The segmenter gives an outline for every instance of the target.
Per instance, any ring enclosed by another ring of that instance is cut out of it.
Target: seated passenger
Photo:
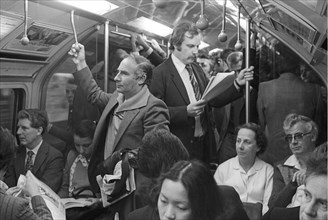
[[[310,157],[306,164],[307,169],[304,187],[304,196],[299,207],[289,208],[276,207],[270,208],[268,212],[263,216],[262,220],[277,220],[275,219],[284,220],[325,220],[328,218],[327,203],[327,186],[328,182],[327,173],[327,153],[319,154],[313,153]]]
[[[17,133],[20,145],[17,149],[16,156],[10,165],[5,176],[5,182],[10,187],[16,186],[20,174],[25,175],[28,170],[31,170],[35,177],[50,187],[55,192],[59,191],[62,181],[64,163],[64,159],[62,153],[44,141],[42,136],[46,130],[48,125],[48,119],[47,114],[45,111],[38,109],[26,109],[20,111],[18,114]]]
[[[233,186],[238,193],[242,202],[246,203],[247,207],[248,203],[258,203],[262,204],[262,216],[268,209],[268,202],[271,194],[272,188],[273,167],[267,163],[258,158],[258,155],[265,151],[267,142],[264,134],[259,125],[252,123],[247,123],[238,127],[237,130],[236,146],[237,156],[230,159],[219,165],[214,175],[214,177],[218,185],[226,185]]]
[[[293,177],[297,171],[305,172],[305,161],[309,154],[315,149],[318,133],[318,129],[316,123],[309,118],[305,116],[292,113],[287,115],[284,121],[283,127],[286,135],[285,138],[289,145],[292,155],[281,161],[276,163],[275,166],[273,178],[273,187],[269,203],[269,207],[272,207],[279,193],[290,183],[290,188],[293,184],[296,188],[298,186],[297,182],[292,183]]]
[[[32,207],[30,207],[30,201],[26,199],[19,197],[15,197],[11,195],[9,190],[8,193],[10,194],[5,193],[8,188],[5,183],[0,180],[0,219],[4,220],[8,219],[27,220],[33,220],[37,219],[44,220],[49,219],[49,220],[53,219],[51,213],[46,204],[44,200],[40,194],[39,188],[31,176],[30,171],[26,175],[26,184],[23,190],[27,195],[31,196],[31,203]],[[14,136],[6,129],[0,127],[0,173],[4,173],[13,156],[16,145]],[[12,193],[16,192],[13,188]]]
[[[58,194],[61,198],[74,197],[94,197],[94,196],[90,188],[90,184],[88,178],[88,167],[91,155],[93,150],[92,143],[94,133],[96,125],[93,121],[87,120],[82,120],[79,125],[74,131],[74,144],[75,148],[71,150],[68,154],[67,159],[65,166],[63,180],[61,188]]]
[[[309,154],[305,161],[304,160],[305,166],[304,164],[305,169],[303,169],[294,173],[293,177],[289,184],[284,187],[280,192],[276,198],[276,199],[272,205],[272,207],[284,207],[291,208],[295,207],[300,206],[301,203],[305,196],[304,191],[305,185],[304,185],[306,177],[306,168],[307,162],[309,159],[309,157],[313,157],[318,158],[322,156],[323,155],[327,155],[327,143],[325,143],[315,148],[315,150]]]
[[[247,215],[237,194],[233,188],[228,186],[217,186],[210,170],[200,161],[192,160],[194,161],[179,161],[167,172],[162,175],[156,188],[152,191],[153,195],[153,200],[152,204],[137,210],[129,214],[129,220],[144,220],[161,219],[184,220],[197,220],[201,219],[212,220],[227,220],[232,219],[239,220],[248,219]]]

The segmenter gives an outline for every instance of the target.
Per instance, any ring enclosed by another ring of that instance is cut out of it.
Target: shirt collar
[[[294,154],[290,156],[284,163],[284,165],[292,167],[299,169],[301,168],[301,167],[298,160]]]
[[[262,161],[257,157],[256,156],[255,161],[253,165],[250,170],[252,170],[256,171],[261,170],[261,169],[263,165],[264,164],[260,162]],[[234,169],[244,171],[244,170],[241,166],[238,159],[238,156],[237,156],[233,158],[232,159],[232,165]]]
[[[174,64],[179,74],[181,74],[183,70],[184,70],[186,65],[183,63],[172,53],[171,57],[172,57],[173,64]]]
[[[119,105],[117,108],[116,113],[122,112],[130,110],[137,109],[143,107],[147,105],[148,98],[150,94],[150,93],[147,86],[146,85],[142,87],[142,88],[138,93],[128,99],[127,99],[123,101],[124,96],[120,93],[118,93],[117,102],[118,100]]]
[[[37,153],[43,141],[42,139],[39,144],[31,150],[27,148],[26,147],[26,152],[31,151],[33,151],[34,155],[37,155]]]

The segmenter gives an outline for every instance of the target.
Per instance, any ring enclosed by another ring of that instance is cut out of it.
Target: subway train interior
[[[147,43],[155,40],[169,58],[170,51],[170,37],[175,26],[183,21],[193,22],[201,30],[202,40],[198,52],[213,56],[228,48],[238,51],[243,51],[245,60],[244,66],[250,66],[249,55],[251,49],[255,50],[256,78],[260,84],[279,78],[279,65],[276,61],[279,55],[278,46],[288,48],[299,61],[296,73],[304,82],[318,85],[324,105],[321,115],[322,120],[318,145],[327,142],[327,0],[89,0],[0,0],[0,126],[8,129],[13,135],[17,136],[18,112],[24,109],[41,109],[47,112],[50,123],[64,130],[74,129],[80,120],[87,119],[97,122],[103,112],[88,101],[85,92],[74,83],[73,73],[77,71],[69,51],[74,43],[79,43],[85,46],[86,61],[95,80],[103,91],[111,93],[116,90],[115,76],[124,52],[132,52],[131,40],[132,36],[141,35]],[[43,137],[46,142],[61,150],[66,147],[65,141],[46,132]],[[275,91],[282,97],[281,91]],[[69,113],[74,110],[74,114]]]
[[[143,33],[147,40],[155,39],[163,49],[168,52],[169,39],[173,27],[182,20],[197,22],[203,33],[202,43],[198,49],[209,52],[217,49],[234,48],[240,49],[250,46],[246,43],[251,33],[256,32],[256,48],[260,68],[259,77],[260,82],[277,78],[275,62],[275,45],[281,43],[292,50],[302,61],[300,70],[304,79],[321,86],[325,99],[327,86],[327,0],[193,0],[187,1],[165,0],[107,0],[87,1],[53,0],[49,1],[33,0],[1,0],[0,83],[0,125],[16,133],[17,113],[23,108],[41,108],[47,111],[50,122],[63,127],[67,126],[68,116],[68,103],[65,92],[75,66],[68,54],[72,44],[77,41],[85,45],[87,62],[95,79],[104,91],[111,92],[115,90],[114,73],[119,61],[119,48],[131,52],[130,35]],[[80,110],[73,116],[79,119],[87,117],[97,121],[100,113],[90,105],[78,87],[74,99],[74,108]],[[51,144],[60,146],[64,142],[48,134],[48,140]]]
[[[279,41],[294,51],[302,60],[311,80],[326,89],[327,85],[327,0],[289,0],[285,1],[271,0],[195,0],[186,1],[165,0],[96,0],[91,4],[96,8],[87,5],[88,1],[53,0],[49,1],[27,0],[1,0],[1,4],[0,85],[1,104],[0,124],[15,133],[16,127],[16,116],[18,111],[25,108],[38,108],[45,109],[48,113],[50,122],[57,123],[62,126],[66,125],[68,118],[68,103],[65,93],[65,87],[75,67],[68,53],[71,46],[75,41],[75,34],[72,28],[72,20],[74,25],[78,42],[86,46],[87,54],[87,62],[96,80],[103,89],[110,92],[115,90],[114,73],[118,63],[117,49],[131,50],[129,38],[131,34],[144,34],[147,39],[155,39],[164,50],[168,51],[168,41],[173,27],[182,20],[207,23],[208,27],[203,30],[203,39],[199,49],[210,51],[217,48],[234,48],[238,37],[245,48],[246,25],[257,32],[257,51],[263,50],[262,45],[269,49],[259,59],[259,64],[271,66],[266,70],[259,73],[260,82],[276,78],[274,59],[274,47]],[[87,112],[89,107],[83,95],[78,89],[74,102],[75,108]],[[97,111],[89,110],[93,113],[80,113],[80,117],[90,117],[96,120],[99,115]],[[60,140],[50,137],[52,144],[61,144]],[[26,34],[28,38],[28,43],[23,43],[22,38]],[[200,20],[203,14],[206,20]]]

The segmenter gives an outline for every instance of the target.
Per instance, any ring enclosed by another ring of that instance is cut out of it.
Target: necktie
[[[185,68],[186,68],[189,74],[190,79],[195,95],[195,97],[197,101],[200,100],[202,95],[201,94],[199,85],[196,79],[195,75],[191,66],[191,65],[187,64]],[[196,116],[195,119],[195,127],[194,136],[196,137],[200,137],[204,135],[204,130],[201,123],[201,118],[200,116]]]
[[[27,154],[27,160],[25,168],[25,173],[29,170],[31,170],[32,172],[33,166],[33,158],[34,152],[32,151],[28,151]]]
[[[192,65],[186,65],[186,67],[185,67],[187,70],[189,74],[190,79],[195,95],[195,97],[197,101],[201,99],[201,94],[198,82],[197,81],[195,75],[191,66]]]

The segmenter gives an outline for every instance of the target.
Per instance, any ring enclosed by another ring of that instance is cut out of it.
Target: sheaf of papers
[[[58,220],[56,219],[65,220],[66,218],[66,214],[64,205],[61,201],[60,197],[48,186],[44,183],[38,179],[32,174],[34,181],[39,186],[41,195],[45,201],[45,202],[47,206],[51,212],[53,219]],[[18,185],[25,185],[26,179],[24,175],[20,175],[19,179],[18,180]]]
[[[229,87],[230,87],[233,82],[235,78],[234,73],[234,71],[227,73],[217,73],[217,75],[210,78],[209,82],[203,94],[202,99],[204,99],[208,101],[212,100],[212,99],[221,94]]]

